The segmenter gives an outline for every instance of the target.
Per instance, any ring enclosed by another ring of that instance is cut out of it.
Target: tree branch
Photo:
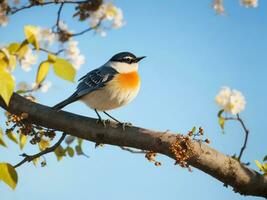
[[[23,6],[19,8],[13,7],[15,8],[11,8],[10,14],[12,15],[23,10],[28,9],[34,7],[40,6],[44,6],[54,4],[79,4],[88,2],[88,0],[83,0],[85,1],[71,1],[57,2],[55,1],[45,2],[37,4],[32,4],[34,3],[27,5]]]
[[[130,147],[138,149],[151,151],[163,154],[171,158],[175,159],[175,156],[169,147],[180,139],[176,136],[178,134],[155,131],[137,127],[126,128],[124,131],[121,127],[115,127],[112,125],[105,127],[101,124],[97,124],[95,119],[81,116],[67,112],[61,111],[56,111],[49,107],[32,102],[14,93],[8,107],[5,104],[3,100],[0,100],[0,106],[11,113],[18,115],[23,113],[27,113],[29,117],[27,118],[30,122],[49,128],[55,129],[83,139],[99,143]],[[236,160],[219,152],[203,143],[189,139],[190,151],[188,153],[189,157],[187,161],[189,165],[193,166],[217,179],[222,182],[233,187],[234,191],[244,195],[258,196],[267,198],[267,176],[264,176],[242,164]]]
[[[66,133],[63,133],[59,140],[52,146],[47,148],[44,150],[36,154],[32,155],[23,154],[21,155],[25,158],[17,164],[12,167],[16,168],[20,166],[26,162],[31,162],[31,161],[44,155],[52,152],[56,150],[56,149],[61,143],[64,139],[66,135]]]

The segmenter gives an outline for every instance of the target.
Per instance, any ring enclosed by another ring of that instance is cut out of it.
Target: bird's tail
[[[77,100],[77,94],[75,93],[68,98],[59,103],[52,107],[52,108],[56,110],[60,110],[61,109],[69,104],[70,104]]]

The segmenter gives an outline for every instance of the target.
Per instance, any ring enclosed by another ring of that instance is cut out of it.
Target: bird
[[[116,54],[112,57],[103,65],[89,72],[78,80],[79,82],[75,92],[70,96],[66,99],[57,104],[52,108],[59,110],[70,104],[79,100],[83,102],[89,107],[95,111],[98,117],[98,121],[103,122],[105,126],[105,124],[100,115],[99,112],[102,112],[110,118],[118,123],[123,124],[123,123],[110,115],[107,111],[115,109],[125,105],[131,102],[137,95],[139,91],[141,82],[139,74],[138,75],[139,62],[147,56],[136,57],[133,53],[129,52],[121,52]]]

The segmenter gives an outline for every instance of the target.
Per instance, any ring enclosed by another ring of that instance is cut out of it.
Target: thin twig
[[[97,24],[93,27],[90,27],[82,31],[77,33],[71,34],[71,37],[74,37],[79,36],[83,34],[91,31],[96,29],[100,26],[103,19],[102,17]]]
[[[56,52],[52,52],[46,49],[42,48],[38,49],[40,50],[47,53],[51,54],[58,55],[66,49],[61,49]]]
[[[95,29],[97,27],[92,27],[88,28],[82,31],[77,33],[71,34],[71,37],[74,37],[79,36],[83,34],[91,31]]]
[[[16,168],[20,166],[26,162],[30,162],[35,159],[49,153],[54,151],[61,143],[64,139],[66,135],[66,133],[62,133],[62,136],[60,138],[53,146],[49,147],[42,151],[36,154],[32,155],[22,154],[21,156],[25,157],[24,158],[22,161],[12,167]]]
[[[121,146],[120,147],[121,149],[127,151],[131,153],[140,154],[144,154],[148,152],[144,150],[133,150],[133,149]]]
[[[241,123],[242,127],[245,132],[245,138],[244,143],[241,149],[239,154],[238,159],[240,161],[244,151],[247,145],[248,138],[249,132],[249,131],[246,127],[243,121],[240,117],[238,113],[237,115],[237,120]]]
[[[69,1],[59,2],[53,1],[49,2],[45,2],[38,4],[31,4],[23,6],[19,8],[13,7],[9,13],[12,15],[20,11],[34,7],[41,6],[43,6],[53,4],[60,4],[58,3],[65,4],[77,4],[86,3],[89,1],[87,0],[83,1]]]
[[[56,23],[53,27],[52,29],[54,29],[56,27],[58,32],[60,32],[61,28],[60,30],[59,24],[61,15],[62,9],[64,5],[64,3],[61,3],[61,4],[58,10],[57,14],[57,18]]]
[[[223,119],[226,120],[230,120],[239,121],[239,122],[241,125],[245,133],[245,139],[242,147],[241,148],[239,155],[237,159],[239,160],[237,161],[241,161],[241,158],[247,145],[248,138],[249,134],[249,131],[245,125],[244,121],[240,118],[239,114],[235,115],[238,117],[227,117]]]

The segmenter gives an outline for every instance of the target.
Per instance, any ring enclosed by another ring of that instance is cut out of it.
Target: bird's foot
[[[120,122],[119,125],[121,125],[123,130],[127,129],[125,128],[128,127],[132,127],[132,124],[129,122],[123,122],[125,123]]]
[[[108,120],[99,119],[95,122],[98,123],[102,123],[105,128],[107,125],[107,123],[110,123],[110,120],[106,119]]]

